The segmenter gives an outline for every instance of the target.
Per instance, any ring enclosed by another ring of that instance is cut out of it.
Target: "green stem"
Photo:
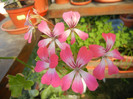
[[[31,69],[34,69],[32,67],[27,64],[16,57],[0,57],[0,59],[13,59],[19,62],[27,67]]]

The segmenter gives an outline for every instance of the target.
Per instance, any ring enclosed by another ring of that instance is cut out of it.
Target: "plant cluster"
[[[36,15],[33,15],[32,17],[28,14],[27,16],[25,25],[29,25],[29,31],[25,34],[24,38],[29,41],[28,42],[30,44],[34,36],[33,30],[34,32],[37,27],[43,34],[42,37],[46,37],[38,42],[38,48],[37,53],[38,57],[36,59],[36,65],[34,69],[34,70],[38,76],[35,80],[39,78],[39,81],[41,81],[41,86],[42,86],[40,90],[43,90],[41,94],[42,97],[45,97],[44,93],[47,90],[52,88],[62,86],[60,87],[62,88],[57,91],[58,93],[63,92],[60,90],[66,91],[70,89],[72,86],[72,90],[76,93],[80,93],[81,94],[85,92],[87,86],[90,91],[94,91],[98,88],[99,84],[98,85],[97,79],[100,80],[104,79],[104,77],[105,65],[107,61],[108,67],[108,71],[109,75],[116,74],[117,74],[119,70],[118,69],[108,57],[113,57],[119,59],[123,59],[123,58],[117,50],[116,48],[121,47],[123,47],[123,44],[127,44],[128,37],[128,33],[125,37],[120,33],[124,33],[124,29],[119,31],[117,32],[119,33],[114,33],[111,23],[105,23],[107,22],[107,18],[96,19],[87,24],[87,22],[93,19],[85,18],[81,18],[81,21],[80,18],[80,14],[77,12],[70,11],[63,14],[63,19],[66,23],[65,22],[65,26],[63,22],[58,22],[55,26],[45,19],[40,16],[36,11],[34,11]],[[88,62],[93,59],[97,59],[98,58],[102,59],[101,60],[100,64],[94,69],[93,74],[94,75],[90,75],[87,71],[85,67]],[[35,26],[34,26],[30,20],[30,19],[34,17],[41,18],[39,25]],[[9,80],[10,90],[15,90],[15,86],[11,88],[12,84],[11,80]],[[22,83],[24,81],[20,80],[19,79],[19,84],[21,84],[21,86],[25,88]],[[48,24],[53,26],[53,30],[49,28]],[[45,84],[50,86],[48,88],[44,89]],[[32,80],[28,79],[24,82],[30,82]],[[121,41],[120,37],[124,39],[126,41]],[[17,96],[18,96],[22,93],[20,92],[19,92]],[[19,76],[19,74],[16,78],[16,80]],[[10,78],[14,78],[11,75]],[[21,79],[24,79],[22,75]],[[39,92],[36,92],[36,96],[37,94]],[[15,96],[13,93],[11,95]],[[77,23],[79,22],[80,24]],[[115,50],[110,50],[113,49]],[[31,93],[33,92],[28,92]]]

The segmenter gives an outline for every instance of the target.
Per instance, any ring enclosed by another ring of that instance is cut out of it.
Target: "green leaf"
[[[29,90],[29,93],[31,97],[35,97],[39,95],[39,91],[35,89],[33,90]]]
[[[35,61],[41,60],[38,55],[35,59]]]
[[[28,90],[30,90],[32,85],[34,84],[34,82],[29,80],[26,80],[22,75],[18,74],[16,76],[8,75],[9,80],[8,85],[9,83],[9,88],[11,91],[11,96],[16,97],[21,96],[21,94],[23,89]]]

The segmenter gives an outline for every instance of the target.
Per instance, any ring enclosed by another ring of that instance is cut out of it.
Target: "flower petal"
[[[67,30],[63,33],[60,35],[59,36],[58,40],[61,42],[65,42],[67,38],[70,34],[71,30],[69,29]]]
[[[69,89],[70,87],[75,74],[75,71],[73,71],[63,77],[62,80],[61,87],[63,91],[65,91]]]
[[[88,38],[88,34],[80,30],[75,28],[74,30],[79,36],[82,40],[86,40]]]
[[[50,68],[55,68],[58,64],[58,56],[56,54],[52,54],[50,57]]]
[[[71,45],[75,43],[75,36],[73,31],[71,34]]]
[[[112,47],[113,46],[116,39],[116,35],[111,33],[105,34],[106,33],[102,33],[102,35],[106,42],[106,52],[108,52]]]
[[[74,57],[73,59],[72,53],[70,49],[71,48],[66,47],[66,49],[65,49],[60,52],[60,56],[63,61],[69,66],[72,68],[76,67],[75,66]]]
[[[102,80],[104,77],[105,65],[105,61],[103,57],[99,65],[94,69],[93,74],[97,79]]]
[[[89,48],[93,53],[93,56],[96,57],[100,57],[104,55],[105,54],[105,50],[104,47],[97,45],[90,45]]]
[[[41,81],[42,84],[47,84],[48,85],[52,84],[53,87],[58,87],[61,83],[61,81],[58,75],[55,70],[55,68],[51,69],[50,69],[42,76]]]
[[[52,42],[51,43],[48,48],[48,51],[50,55],[55,54],[55,42],[54,41]]]
[[[98,83],[95,77],[86,72],[82,70],[80,70],[80,74],[81,74],[87,86],[90,91],[95,91],[97,88],[98,87]]]
[[[78,53],[77,59],[76,62],[76,66],[78,66],[80,68],[89,62],[93,57],[93,55],[91,51],[89,50],[84,46],[85,47],[81,47]]]
[[[38,29],[42,32],[50,37],[51,37],[51,32],[46,22],[42,20],[40,24],[38,25]]]
[[[115,49],[111,51],[106,54],[106,56],[108,56],[118,59],[124,59],[116,49]]]
[[[83,92],[83,85],[80,74],[78,73],[76,73],[72,86],[72,89],[74,92],[82,94]]]
[[[38,47],[44,47],[48,45],[52,40],[51,38],[47,38],[47,39],[40,40],[38,44]]]
[[[119,70],[118,67],[114,65],[112,61],[108,59],[106,59],[106,60],[108,64],[108,73],[109,75],[116,74],[120,71]]]
[[[77,12],[70,11],[68,12],[63,13],[63,18],[64,20],[70,28],[72,28],[76,26],[79,21],[80,18],[80,14]]]
[[[38,55],[41,60],[45,60],[46,61],[47,60],[49,55],[48,52],[47,47],[40,47],[37,52]]]
[[[42,61],[37,61],[36,66],[34,69],[36,72],[40,72],[48,68],[49,67],[49,63]]]
[[[58,36],[62,34],[63,32],[64,34],[64,28],[65,28],[63,23],[61,21],[59,24],[58,22],[55,26],[53,31],[54,35],[54,36]]]

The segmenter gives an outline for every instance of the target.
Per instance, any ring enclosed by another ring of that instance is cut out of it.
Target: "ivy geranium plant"
[[[124,59],[116,49],[112,49],[113,45],[115,44],[116,36],[114,33],[102,33],[103,40],[105,40],[106,44],[106,48],[103,47],[99,45],[93,44],[88,45],[90,46],[83,46],[79,49],[78,53],[74,52],[73,54],[72,50],[73,50],[71,46],[74,44],[78,44],[76,40],[76,36],[79,36],[82,40],[83,43],[86,39],[89,40],[89,33],[85,33],[85,32],[78,29],[78,23],[80,19],[80,14],[77,12],[70,11],[68,12],[64,12],[63,15],[63,19],[68,26],[66,29],[63,22],[58,22],[58,23],[54,25],[51,23],[46,19],[41,16],[34,9],[35,15],[30,16],[28,13],[26,20],[26,23],[29,27],[29,31],[25,34],[24,38],[30,43],[32,42],[32,37],[34,34],[35,29],[38,28],[38,30],[42,32],[42,37],[46,37],[45,38],[39,41],[38,44],[39,49],[37,50],[37,54],[38,56],[35,68],[34,67],[35,72],[43,72],[43,70],[47,70],[46,71],[42,77],[40,83],[48,85],[52,85],[53,87],[57,87],[61,86],[62,91],[67,91],[70,87],[75,93],[79,93],[82,94],[87,86],[90,91],[94,91],[98,88],[99,84],[98,85],[97,79],[100,80],[104,79],[105,75],[104,73],[105,71],[105,64],[107,61],[108,67],[108,74],[110,75],[119,73],[118,69],[108,57],[113,57],[117,59]],[[95,69],[94,68],[93,75],[89,74],[85,69],[86,65],[89,61],[93,59],[101,58],[101,61]],[[30,19],[34,17],[38,18],[42,21],[36,26],[34,26],[30,20]],[[69,44],[66,42],[67,38],[71,38],[71,43]],[[58,63],[63,62],[64,62],[65,66]],[[54,28],[48,28],[50,24]],[[96,36],[93,40],[95,40]]]

